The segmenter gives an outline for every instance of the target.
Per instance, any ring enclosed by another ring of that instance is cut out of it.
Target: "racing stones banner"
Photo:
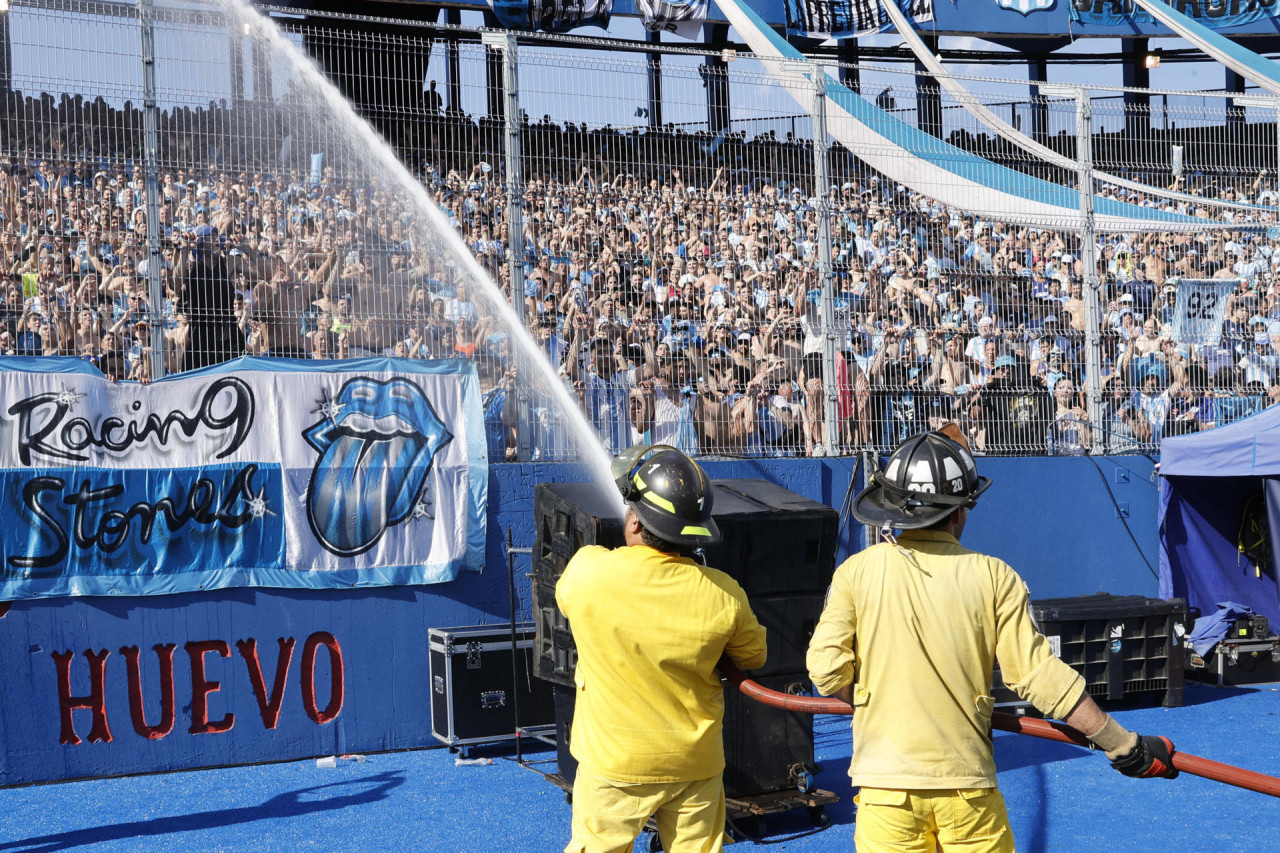
[[[612,11],[612,0],[489,0],[490,7],[501,26],[510,29],[552,32],[564,32],[585,26],[598,26],[607,29]]]
[[[817,38],[849,38],[892,30],[892,24],[880,6],[881,0],[784,0],[788,33]],[[895,0],[904,13],[916,24],[933,21],[933,0]]]
[[[454,579],[460,570],[481,570],[484,558],[487,463],[478,381],[473,364],[460,360],[429,362],[383,359],[325,362],[246,358],[142,386],[131,383],[113,384],[79,359],[7,358],[0,365],[0,600],[67,595],[148,595],[243,586],[323,588],[436,583]]]
[[[708,0],[637,0],[637,5],[642,17],[645,28],[651,32],[669,32],[688,39],[697,39],[701,29],[707,18]]]

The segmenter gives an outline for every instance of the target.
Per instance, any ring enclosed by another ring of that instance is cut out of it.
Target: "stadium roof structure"
[[[1051,50],[1081,38],[1115,38],[1176,37],[1180,34],[1131,0],[1004,0],[941,0],[932,3],[932,20],[920,28],[928,36],[975,36],[1013,47],[1022,46],[1029,50]],[[287,0],[263,5],[291,8],[304,14],[308,11],[346,12],[420,18],[426,16],[434,18],[445,9],[491,12],[494,4],[488,0],[449,0],[440,3],[429,0],[386,0],[376,3],[342,0]],[[1182,8],[1200,23],[1233,38],[1244,38],[1280,47],[1277,31],[1280,20],[1280,6],[1244,3],[1220,13],[1212,4],[1191,4]],[[750,8],[772,27],[786,29],[788,24],[785,0],[752,0]],[[612,15],[625,17],[642,17],[637,0],[612,0]],[[712,0],[708,9],[708,24],[726,24],[727,18]],[[883,30],[890,33],[894,28],[886,22]],[[1259,42],[1254,50],[1271,48]],[[1028,39],[1039,44],[1023,45]]]

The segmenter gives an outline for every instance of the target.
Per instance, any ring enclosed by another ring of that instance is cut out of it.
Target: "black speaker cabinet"
[[[752,700],[726,685],[724,732],[726,763],[724,781],[727,797],[737,798],[797,788],[804,773],[814,773],[814,741],[812,715],[773,708]],[[572,725],[575,702],[574,688],[554,684],[554,703],[557,740],[557,772],[567,786],[572,786],[578,763],[571,754]],[[807,675],[764,677],[756,679],[765,687],[781,692],[796,692],[808,686]]]
[[[594,483],[567,483],[563,484],[538,484],[535,489],[535,540],[532,557],[532,603],[536,634],[533,666],[535,676],[572,689],[576,652],[570,628],[555,601],[555,585],[571,557],[583,545],[598,545],[613,548],[625,545],[620,517],[615,514],[617,502]]]
[[[727,797],[736,798],[797,788],[803,773],[814,773],[814,755],[813,715],[784,710],[761,704],[726,685],[724,731],[726,758],[724,781]],[[809,685],[807,674],[762,676],[756,679],[763,687],[785,693],[795,693],[805,690]]]
[[[778,691],[807,687],[805,653],[835,567],[838,515],[834,509],[761,479],[714,480],[713,514],[722,533],[721,541],[705,550],[706,563],[734,577],[742,586],[768,636],[768,663],[752,677]],[[622,528],[612,497],[593,484],[541,484],[535,488],[536,533],[533,554],[533,604],[536,630],[534,674],[557,685],[555,692],[559,775],[570,785],[577,767],[569,752],[573,706],[573,670],[577,659],[570,626],[555,604],[555,585],[569,560],[581,545],[623,546]],[[731,798],[795,788],[800,773],[813,771],[812,716],[766,707],[727,687],[725,698],[726,790]]]
[[[742,585],[770,636],[769,662],[760,674],[768,675],[804,671],[804,653],[835,567],[838,514],[833,509],[762,479],[714,480],[714,516],[722,532],[722,541],[705,549],[706,564],[726,572]],[[623,546],[621,519],[614,516],[614,503],[594,483],[540,484],[535,489],[535,534],[532,589],[536,634],[535,676],[570,687],[576,654],[570,629],[555,603],[555,585],[572,555],[583,545]]]

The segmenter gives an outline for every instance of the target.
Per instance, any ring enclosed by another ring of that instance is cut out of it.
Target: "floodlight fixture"
[[[1149,70],[1160,67],[1161,61],[1161,57],[1159,53],[1151,52],[1153,53],[1147,53],[1144,57],[1144,67]]]

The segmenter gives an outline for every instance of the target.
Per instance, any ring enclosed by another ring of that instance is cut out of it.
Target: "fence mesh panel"
[[[240,356],[468,358],[478,365],[493,458],[580,458],[572,424],[586,418],[611,453],[637,441],[671,443],[698,455],[816,455],[888,450],[915,431],[958,420],[976,450],[986,454],[1153,453],[1163,437],[1234,422],[1280,398],[1275,345],[1280,344],[1280,307],[1275,301],[1277,121],[1276,106],[1210,93],[1087,91],[1089,146],[1081,146],[1077,100],[1059,93],[1028,94],[1026,83],[974,78],[939,81],[899,67],[794,64],[655,46],[630,52],[582,39],[528,38],[517,50],[519,120],[508,124],[503,49],[478,31],[409,22],[267,11],[189,4],[155,9],[156,136],[149,152],[141,25],[133,3],[18,0],[7,11],[10,70],[0,122],[0,265],[0,352],[83,357],[118,379],[148,379]],[[818,84],[857,75],[857,93],[826,88],[819,121]],[[154,222],[145,181],[149,161],[159,173]],[[1095,200],[1087,222],[1074,191],[1084,179]],[[321,68],[331,87],[298,62],[305,55]],[[518,131],[518,164],[507,157],[510,131]],[[351,107],[374,132],[350,122]]]

